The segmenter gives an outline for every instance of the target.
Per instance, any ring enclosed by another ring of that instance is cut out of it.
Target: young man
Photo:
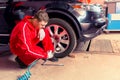
[[[45,27],[47,24],[49,20],[48,14],[43,10],[41,10],[37,12],[33,17],[29,16],[25,16],[23,20],[22,20],[16,25],[11,34],[10,39],[10,48],[12,53],[18,56],[16,58],[15,60],[17,61],[21,68],[25,68],[31,63],[35,60],[39,58],[43,59],[47,59],[53,61],[58,61],[58,59],[54,57],[53,56],[54,48],[50,37],[49,32]],[[36,45],[41,41],[42,42],[43,48],[39,46]]]

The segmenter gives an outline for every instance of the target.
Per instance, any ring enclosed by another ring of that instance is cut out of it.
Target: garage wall
[[[91,4],[92,3],[104,4],[104,0],[91,0]]]
[[[100,4],[104,4],[104,1],[106,0],[80,0],[78,1],[85,2],[96,3]]]

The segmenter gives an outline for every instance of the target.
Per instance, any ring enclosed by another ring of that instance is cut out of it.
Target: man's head
[[[49,17],[46,11],[44,10],[40,10],[35,14],[33,20],[34,18],[33,23],[33,25],[38,28],[45,28],[45,27],[47,24],[49,20]]]

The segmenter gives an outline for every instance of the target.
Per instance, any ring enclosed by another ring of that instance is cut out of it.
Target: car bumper
[[[84,40],[83,38],[82,40],[86,41],[91,39],[101,34],[101,32],[102,34],[104,30],[107,26],[108,24],[108,20],[109,19],[105,18],[105,23],[100,26],[95,33],[87,34],[88,35],[83,35]],[[99,25],[100,25],[100,24],[99,23]]]

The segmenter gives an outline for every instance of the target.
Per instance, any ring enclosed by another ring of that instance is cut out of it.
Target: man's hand
[[[45,34],[44,29],[40,29],[38,33],[38,37],[41,42],[45,37]]]
[[[48,56],[47,60],[48,59],[49,59],[53,57],[53,55],[52,50],[51,50],[47,52]]]

